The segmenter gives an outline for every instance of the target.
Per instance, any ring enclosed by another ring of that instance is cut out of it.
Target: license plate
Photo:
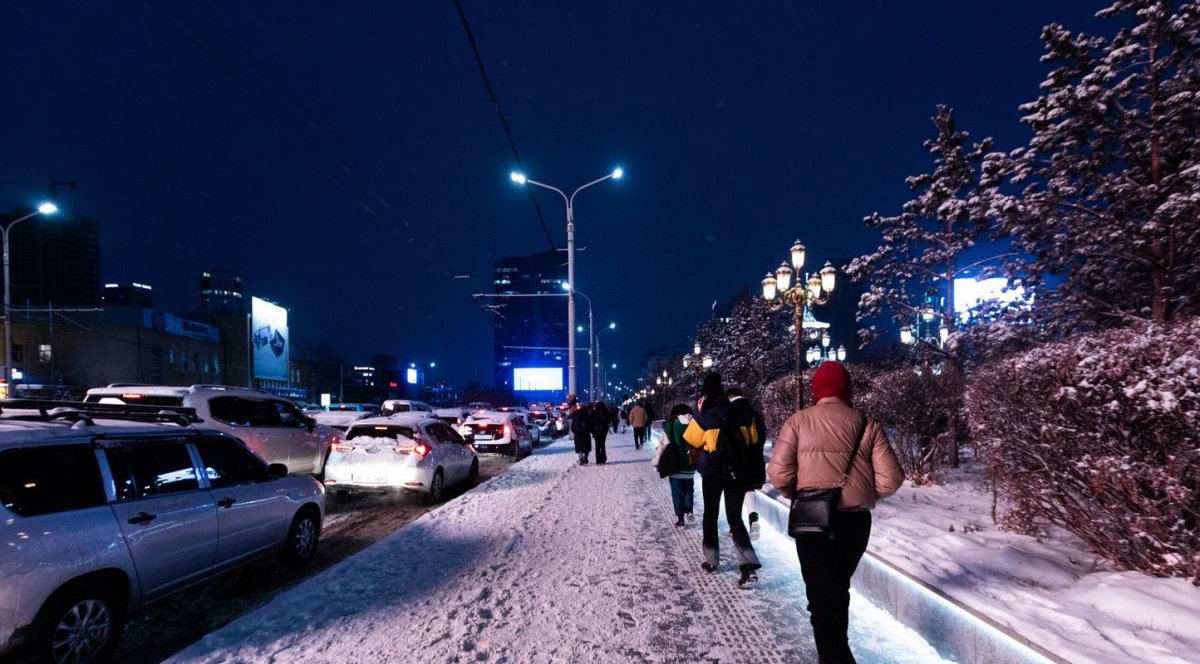
[[[385,484],[385,478],[377,476],[361,476],[355,475],[352,481],[368,484]]]
[[[490,434],[475,434],[474,438],[477,440],[492,440],[493,436]]]

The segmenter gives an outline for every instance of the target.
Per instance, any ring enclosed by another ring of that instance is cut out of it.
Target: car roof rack
[[[167,422],[185,426],[201,422],[193,407],[84,402],[26,399],[0,399],[0,415],[5,415],[7,411],[36,411],[36,414],[19,412],[11,414],[8,419],[23,420],[38,420],[47,421],[60,419],[91,424],[93,419],[112,419],[139,422]]]

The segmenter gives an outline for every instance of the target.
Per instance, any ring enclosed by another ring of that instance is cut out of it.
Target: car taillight
[[[127,401],[134,400],[139,400],[143,398],[143,394],[133,393],[123,393],[121,396],[122,399]]]
[[[349,453],[355,449],[354,445],[338,441],[333,443],[331,447],[331,452],[345,453]]]
[[[506,424],[503,428],[503,436],[506,437],[511,437],[511,430],[510,426]]]
[[[428,444],[423,442],[419,442],[415,447],[413,451],[419,456],[423,458],[431,452],[432,448]]]

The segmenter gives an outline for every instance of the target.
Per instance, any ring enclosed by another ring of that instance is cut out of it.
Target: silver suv
[[[323,487],[311,476],[289,474],[282,464],[266,464],[237,439],[215,430],[192,427],[183,415],[136,407],[89,414],[85,406],[53,408],[16,400],[0,401],[0,542],[7,544],[0,548],[0,660],[23,651],[37,661],[93,663],[112,651],[126,618],[145,606],[227,571],[263,559],[283,558],[287,563],[304,564],[313,558],[323,521],[325,502]],[[125,418],[172,421],[136,423]]]
[[[340,439],[340,430],[316,422],[291,401],[259,390],[215,385],[172,386],[113,384],[106,387],[89,389],[84,402],[106,404],[128,404],[192,408],[207,425],[237,437],[269,463],[283,463],[292,474],[320,474],[332,445]]]

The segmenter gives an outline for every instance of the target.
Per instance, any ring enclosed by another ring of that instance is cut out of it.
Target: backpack
[[[758,488],[766,482],[764,456],[765,434],[763,423],[760,416],[748,407],[744,409],[731,406],[727,419],[722,423],[717,442],[717,452],[725,467],[726,475],[750,488]]]

